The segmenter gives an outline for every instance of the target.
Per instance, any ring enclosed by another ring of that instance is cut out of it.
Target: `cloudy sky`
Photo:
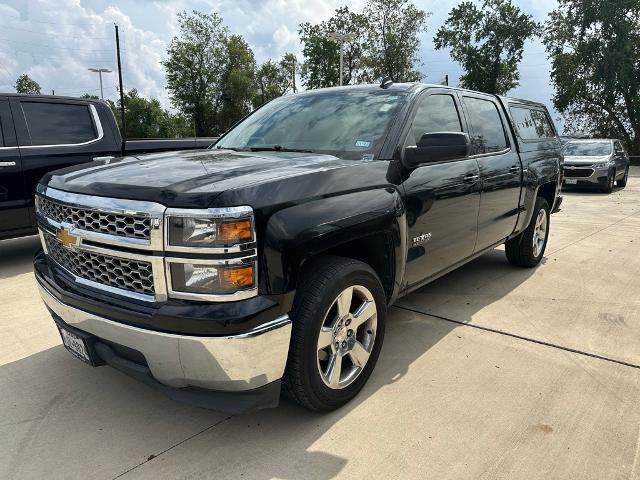
[[[297,26],[304,21],[317,22],[329,18],[337,7],[348,4],[351,9],[359,11],[365,0],[45,0],[0,0],[0,92],[14,91],[15,79],[24,72],[37,81],[46,93],[65,95],[99,94],[98,76],[87,71],[87,67],[106,67],[116,70],[114,46],[114,22],[119,25],[123,50],[123,72],[125,89],[135,88],[146,96],[158,97],[164,106],[170,106],[166,90],[164,72],[160,62],[165,57],[168,44],[177,33],[176,13],[181,10],[217,11],[232,33],[242,34],[253,49],[258,62],[278,57],[285,52],[295,52],[301,59],[301,46],[297,33]],[[427,21],[427,32],[423,34],[420,55],[426,82],[440,82],[446,73],[450,75],[450,83],[455,86],[462,68],[450,59],[447,51],[434,51],[432,39],[436,31],[458,0],[414,0],[418,7],[433,14]],[[537,41],[527,44],[521,68],[521,86],[508,94],[546,103],[551,110],[552,87],[549,76],[549,64],[542,43]],[[525,11],[542,22],[556,4],[556,0],[513,0]],[[105,74],[105,97],[116,99],[117,74]]]

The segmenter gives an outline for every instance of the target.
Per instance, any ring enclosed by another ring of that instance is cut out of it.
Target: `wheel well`
[[[323,255],[330,255],[350,258],[361,261],[369,266],[376,272],[383,286],[387,299],[391,297],[393,291],[395,262],[392,254],[393,250],[393,245],[391,240],[386,234],[378,234],[364,237],[345,243],[338,245],[320,253],[312,258],[316,258]],[[304,264],[309,264],[309,258]]]
[[[546,199],[550,209],[553,209],[556,196],[556,182],[550,182],[540,186],[537,193],[537,196],[545,198]]]

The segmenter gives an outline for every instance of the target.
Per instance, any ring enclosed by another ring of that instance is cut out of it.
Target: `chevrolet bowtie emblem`
[[[79,245],[80,241],[80,238],[73,235],[67,230],[63,228],[63,229],[58,230],[56,234],[56,238],[61,242],[64,247],[69,248]]]

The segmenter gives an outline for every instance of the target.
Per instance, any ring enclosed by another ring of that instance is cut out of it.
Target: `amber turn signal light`
[[[220,286],[224,289],[244,289],[253,287],[254,281],[254,269],[253,264],[236,268],[227,268],[222,271],[222,275],[220,279]]]
[[[239,241],[246,241],[251,240],[252,237],[251,220],[242,220],[240,221],[219,223],[218,227],[217,238],[219,242],[231,243]]]

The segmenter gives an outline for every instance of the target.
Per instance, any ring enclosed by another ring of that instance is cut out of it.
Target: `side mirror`
[[[440,162],[449,160],[462,159],[469,156],[471,143],[468,134],[463,132],[437,132],[423,134],[416,146],[405,147],[403,161],[407,167],[412,168],[423,164]]]

